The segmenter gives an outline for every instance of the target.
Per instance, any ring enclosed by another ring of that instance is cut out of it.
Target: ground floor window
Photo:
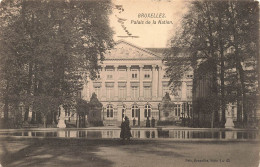
[[[139,109],[137,105],[133,105],[132,108],[132,117],[138,117],[139,113]]]
[[[188,117],[192,117],[192,104],[188,104],[188,114],[187,112],[188,116]]]
[[[151,106],[149,105],[145,105],[144,113],[144,117],[147,118],[147,117],[151,117]]]
[[[181,106],[180,104],[176,104],[175,107],[175,116],[180,116]]]
[[[107,116],[108,118],[112,118],[113,116],[113,106],[111,104],[107,106]]]

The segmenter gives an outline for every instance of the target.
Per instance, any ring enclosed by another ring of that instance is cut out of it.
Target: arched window
[[[133,105],[132,108],[132,117],[138,117],[139,113],[139,109],[137,105]]]
[[[144,117],[151,117],[151,106],[147,104],[148,105],[145,105],[144,113]]]
[[[113,115],[113,107],[110,103],[108,106],[107,104],[107,115],[108,119],[110,116],[112,119]]]

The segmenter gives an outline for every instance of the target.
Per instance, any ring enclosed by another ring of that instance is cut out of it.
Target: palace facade
[[[148,117],[149,119],[162,120],[167,119],[160,110],[160,106],[162,102],[162,99],[166,92],[170,92],[168,84],[169,79],[165,77],[165,67],[162,61],[162,53],[153,52],[149,49],[144,49],[124,41],[118,41],[113,49],[108,51],[105,55],[105,60],[100,65],[100,69],[95,80],[91,80],[88,76],[84,76],[86,80],[85,84],[81,93],[81,97],[85,100],[89,101],[92,94],[95,93],[100,101],[103,105],[101,116],[105,125],[120,125],[124,117],[127,116],[130,120],[131,126],[132,124],[143,126]],[[175,96],[171,95],[171,100],[174,101],[175,107],[173,114],[176,120],[180,119],[182,117],[190,117],[192,108],[191,104],[192,98],[192,80],[193,74],[189,72],[184,78],[181,86],[178,92],[175,93]],[[185,112],[184,108],[188,108],[190,111]],[[189,107],[184,107],[184,105],[189,105]]]

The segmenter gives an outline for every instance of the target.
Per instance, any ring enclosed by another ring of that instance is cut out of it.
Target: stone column
[[[131,98],[131,85],[130,87],[131,74],[130,69],[131,65],[127,65],[126,68],[127,66],[127,83],[126,87],[127,91],[127,100],[130,100]]]
[[[152,65],[152,99],[155,100],[156,100],[157,96],[157,83],[156,80],[157,82],[156,73],[156,65]]]
[[[114,92],[115,92],[114,96],[114,100],[118,100],[118,65],[114,65],[115,69],[114,82]]]
[[[140,66],[139,77],[140,86],[139,89],[139,100],[144,100],[143,85],[143,77],[144,79],[143,69],[144,65],[140,65],[139,68]]]
[[[102,70],[100,78],[101,78],[101,93],[100,91],[101,95],[99,96],[101,96],[101,100],[104,101],[105,101],[106,97],[106,92],[105,81],[106,75],[105,68],[104,64],[102,67],[101,65],[101,70]]]
[[[161,100],[163,95],[162,94],[162,80],[164,73],[161,66],[159,66],[158,69],[158,96],[159,100]]]

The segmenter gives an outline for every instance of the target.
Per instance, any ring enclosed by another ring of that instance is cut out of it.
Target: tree
[[[74,100],[75,92],[81,90],[83,84],[81,71],[89,71],[92,77],[95,77],[95,72],[98,68],[98,61],[102,61],[104,52],[113,45],[112,35],[112,31],[109,25],[108,16],[111,11],[110,1],[95,2],[93,1],[69,1],[65,0],[57,1],[53,0],[49,1],[43,0],[31,0],[13,1],[6,0],[1,2],[1,28],[1,62],[4,66],[1,66],[1,86],[3,93],[1,101],[5,104],[5,118],[8,119],[8,111],[10,104],[11,95],[17,98],[16,103],[24,102],[26,110],[25,117],[25,121],[27,121],[29,111],[33,106],[28,101],[38,101],[37,99],[47,100],[50,96],[54,99],[60,99],[58,104],[49,110],[50,113],[55,113],[59,105],[65,103],[70,103],[70,105],[75,105]],[[38,110],[33,110],[33,115],[37,114]]]
[[[163,115],[162,117],[164,117],[166,119],[174,119],[171,117],[173,117],[171,113],[175,112],[174,111],[175,104],[172,102],[170,96],[168,92],[166,92],[166,93],[162,100],[161,110]]]
[[[257,81],[256,76],[256,65],[257,45],[258,41],[256,35],[258,32],[258,19],[257,2],[246,2],[236,1],[232,2],[204,1],[192,1],[189,7],[189,11],[183,18],[181,28],[172,39],[170,49],[165,55],[165,59],[167,67],[166,72],[170,79],[170,83],[177,87],[181,80],[185,72],[192,68],[194,72],[193,93],[195,93],[197,85],[197,81],[204,76],[197,70],[203,62],[208,62],[210,65],[212,78],[211,83],[212,83],[211,90],[215,95],[221,94],[221,103],[220,107],[222,111],[222,126],[224,125],[225,119],[225,112],[226,104],[230,102],[236,102],[238,107],[238,121],[242,121],[241,112],[243,109],[244,117],[244,123],[247,119],[245,96],[250,92],[255,92],[256,90],[255,86]],[[234,86],[236,90],[228,88]],[[235,96],[235,98],[227,98],[225,97]],[[218,114],[214,115],[218,120]],[[234,85],[230,84],[237,83]],[[251,68],[246,68],[247,66]]]
[[[75,101],[77,101],[76,108],[77,115],[78,119],[76,120],[78,120],[77,124],[78,126],[76,127],[85,127],[86,124],[85,119],[86,121],[86,115],[90,114],[89,113],[89,106],[88,102],[82,99],[79,98]]]
[[[94,93],[93,93],[90,99],[89,105],[89,109],[90,109],[88,117],[88,121],[95,126],[98,126],[103,125],[103,121],[102,123],[101,118],[102,106],[103,106],[101,102],[98,99],[96,94]]]

